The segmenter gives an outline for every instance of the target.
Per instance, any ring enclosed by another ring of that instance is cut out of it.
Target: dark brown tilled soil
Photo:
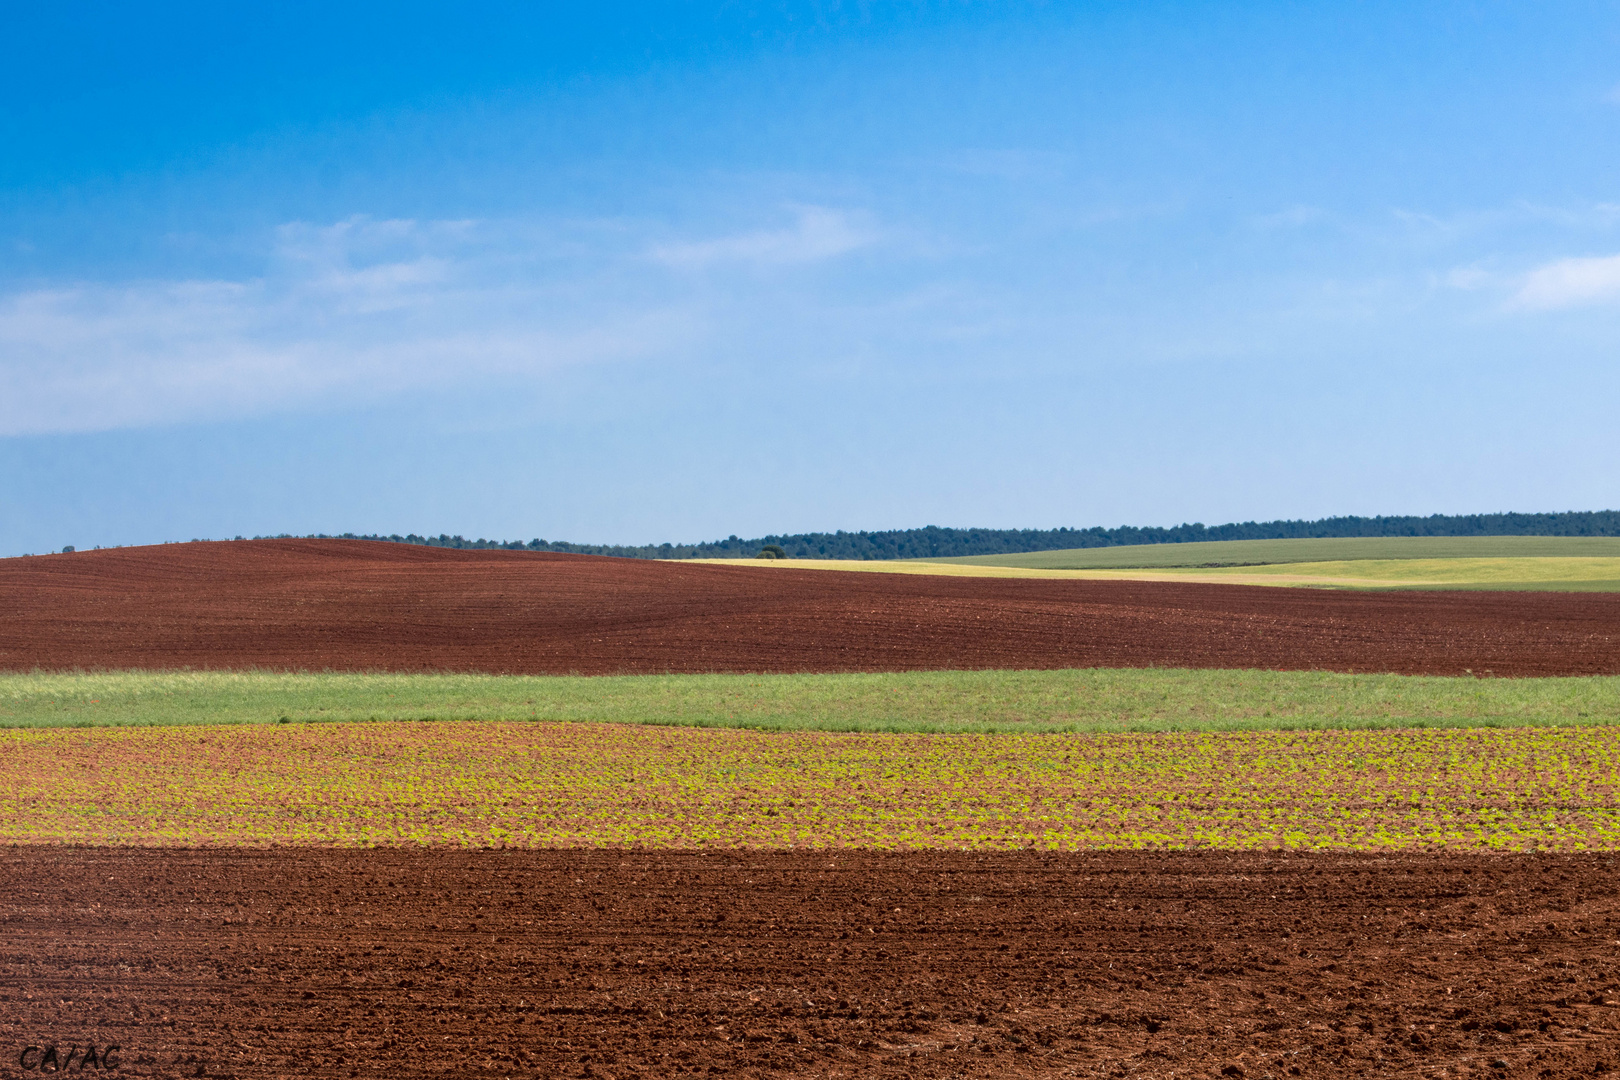
[[[88,849],[25,847],[0,850],[0,1075],[16,1076],[26,1047],[118,1047],[116,1076],[238,1077],[511,1075],[545,1077],[798,1076],[1033,1077],[1577,1077],[1620,1069],[1620,876],[1615,857],[1339,856],[1180,854],[747,853]]]
[[[286,540],[182,544],[0,560],[0,670],[95,668],[291,668],[563,673],[898,671],[924,669],[1130,667],[1256,668],[1514,676],[1620,674],[1620,593],[1397,592],[1360,593],[1266,587],[1134,582],[975,578],[743,567],[499,551],[456,551],[375,542]]]

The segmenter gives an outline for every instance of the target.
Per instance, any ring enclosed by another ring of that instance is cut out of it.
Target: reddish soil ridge
[[[0,850],[0,1075],[11,1076],[26,1048],[119,1045],[118,1077],[674,1077],[1305,1077],[1481,1077],[1559,1080],[1620,1070],[1620,873],[1612,856],[1408,856],[743,852],[703,855],[662,852],[210,851],[25,847]]]
[[[271,540],[180,544],[0,560],[0,668],[270,668],[527,673],[779,672],[1150,666],[1338,670],[1421,674],[1578,675],[1620,673],[1620,593],[1393,592],[1365,593],[1204,584],[951,577],[758,568],[507,551],[462,551],[362,541]]]

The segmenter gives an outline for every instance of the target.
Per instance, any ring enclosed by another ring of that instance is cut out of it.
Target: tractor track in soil
[[[517,1075],[547,1077],[803,1076],[1008,1077],[1577,1077],[1620,1068],[1620,876],[1614,856],[947,853],[170,849],[25,847],[0,852],[0,1076],[16,1076],[25,1047],[120,1046],[117,1076],[218,1077]]]

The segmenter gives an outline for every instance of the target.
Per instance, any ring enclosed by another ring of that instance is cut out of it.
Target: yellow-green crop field
[[[855,561],[818,559],[759,560],[737,559],[715,561],[752,566],[957,576],[1097,580],[1138,580],[1358,589],[1441,589],[1563,591],[1620,591],[1620,537],[1483,536],[1278,539],[1155,544],[925,559]]]
[[[1242,566],[1270,564],[1356,561],[1557,558],[1620,558],[1620,537],[1473,536],[1469,537],[1365,537],[1216,541],[1116,546],[944,558],[937,561],[947,564],[1069,569]]]
[[[1615,850],[1620,845],[1620,730],[1610,727],[1109,734],[896,734],[723,730],[609,724],[447,721],[13,730],[0,732],[0,842],[168,845],[418,845],[580,847],[606,846],[927,849],[1302,849]]]
[[[1274,563],[1257,565],[1069,568],[960,562],[819,560],[800,559],[768,560],[735,559],[711,561],[769,569],[788,568],[973,577],[1154,581],[1189,583],[1390,590],[1397,589],[1483,590],[1620,592],[1620,556],[1586,557],[1396,558]]]

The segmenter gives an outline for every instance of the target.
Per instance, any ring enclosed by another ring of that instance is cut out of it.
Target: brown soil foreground
[[[1613,856],[1050,855],[437,851],[223,851],[25,847],[0,851],[0,1076],[30,1075],[46,1049],[118,1045],[116,1076],[725,1076],[1102,1077],[1590,1076],[1620,1067],[1620,873]]]
[[[1001,579],[787,570],[497,551],[457,551],[373,542],[292,540],[198,543],[0,560],[0,669],[243,667],[568,673],[803,671],[1170,666],[1511,675],[1620,674],[1620,594],[1463,592],[1356,593],[1194,584]]]

